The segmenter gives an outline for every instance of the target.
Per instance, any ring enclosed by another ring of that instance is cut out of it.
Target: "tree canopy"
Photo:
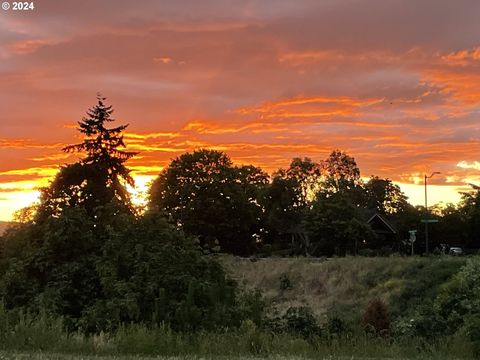
[[[323,176],[322,183],[322,190],[331,192],[346,191],[354,189],[356,187],[361,185],[360,171],[354,158],[343,152],[337,149],[332,151],[328,157],[321,164],[321,171]]]
[[[408,205],[407,198],[398,185],[394,184],[390,179],[383,179],[376,176],[372,176],[365,185],[365,195],[366,207],[382,214],[393,214],[404,211],[406,206]]]
[[[129,170],[124,163],[138,153],[121,150],[125,147],[122,133],[129,125],[122,125],[108,129],[107,124],[114,121],[112,117],[113,107],[105,104],[105,98],[98,94],[96,105],[87,111],[87,115],[78,124],[78,130],[85,136],[81,143],[64,147],[63,151],[69,153],[80,153],[85,155],[78,163],[62,166],[49,187],[42,189],[40,203],[37,213],[37,220],[43,220],[50,216],[59,216],[65,209],[80,206],[84,207],[89,215],[93,215],[95,208],[106,205],[113,200],[118,201],[128,210],[133,211],[129,194],[125,187],[126,183],[133,186],[134,182]]]
[[[202,149],[193,152],[184,154],[172,161],[152,184],[150,195],[150,207],[161,211],[179,228],[189,234],[198,236],[202,244],[207,246],[213,243],[218,242],[222,250],[228,252],[239,255],[251,255],[255,249],[257,237],[262,228],[261,221],[262,208],[258,200],[260,193],[268,182],[268,175],[260,169],[253,166],[235,166],[226,154],[218,151]]]

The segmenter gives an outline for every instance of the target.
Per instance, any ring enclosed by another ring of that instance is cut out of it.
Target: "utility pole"
[[[439,172],[433,172],[430,176],[424,175],[425,198],[425,220],[424,218],[425,226],[425,252],[428,256],[429,252],[429,240],[428,227],[429,221],[428,216],[428,212],[427,191],[427,179],[431,178],[435,175],[441,173]]]
[[[424,178],[425,198],[425,218],[424,216],[425,224],[425,248],[425,252],[428,256],[429,250],[429,245],[428,226],[428,212],[427,193],[427,176],[426,173]]]

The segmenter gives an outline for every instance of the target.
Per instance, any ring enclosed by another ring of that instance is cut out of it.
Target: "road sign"
[[[438,219],[422,219],[421,222],[424,223],[437,223],[438,221]]]

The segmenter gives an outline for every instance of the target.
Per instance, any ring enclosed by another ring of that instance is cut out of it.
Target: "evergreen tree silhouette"
[[[105,104],[106,98],[97,93],[97,104],[88,110],[86,116],[78,124],[78,130],[85,136],[81,143],[67,146],[62,149],[66,153],[81,153],[85,155],[79,162],[62,167],[49,187],[42,189],[40,206],[38,212],[38,217],[58,216],[67,208],[77,206],[83,206],[91,215],[97,207],[106,205],[115,199],[128,209],[133,211],[131,200],[125,185],[135,186],[129,170],[124,163],[138,153],[121,150],[125,147],[123,133],[129,124],[108,128],[108,123],[115,121],[112,117],[113,107]]]
[[[62,150],[66,152],[84,152],[88,155],[80,161],[84,164],[101,164],[105,166],[109,169],[110,179],[113,182],[120,177],[133,187],[134,181],[124,163],[132,157],[138,154],[137,152],[130,152],[119,150],[120,147],[125,147],[122,133],[128,126],[128,124],[108,129],[106,123],[115,121],[111,116],[114,110],[112,106],[108,106],[103,102],[107,99],[100,94],[97,94],[98,103],[92,108],[87,111],[87,117],[78,122],[79,126],[79,131],[85,135],[83,143],[66,146]]]

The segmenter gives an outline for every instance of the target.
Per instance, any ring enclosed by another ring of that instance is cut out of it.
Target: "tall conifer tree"
[[[93,214],[96,207],[106,205],[115,199],[127,208],[132,210],[130,198],[125,186],[127,184],[133,186],[134,182],[129,170],[124,163],[138,153],[121,150],[125,147],[122,133],[129,124],[111,128],[107,127],[108,123],[115,121],[112,117],[113,107],[105,104],[105,98],[98,94],[96,105],[88,110],[86,116],[79,123],[78,130],[85,136],[81,143],[67,146],[61,149],[65,152],[86,154],[80,161],[74,164],[63,166],[49,187],[43,189],[39,209],[39,217],[52,216],[59,216],[67,207],[80,206],[85,207],[88,213]]]

